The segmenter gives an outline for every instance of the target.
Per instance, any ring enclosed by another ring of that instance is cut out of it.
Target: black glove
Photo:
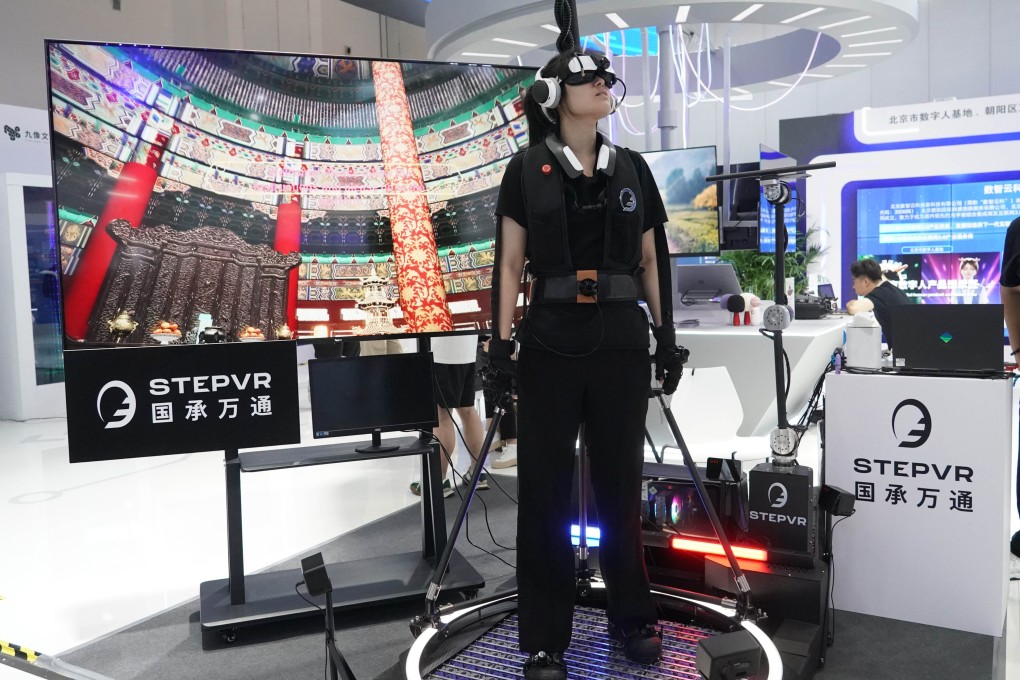
[[[655,379],[662,381],[663,393],[667,395],[674,393],[682,376],[683,366],[689,358],[689,350],[676,344],[675,331],[672,325],[664,325],[652,328],[652,334],[656,341],[656,345],[654,357],[655,367]]]
[[[490,401],[507,406],[513,390],[516,365],[512,357],[514,353],[515,345],[514,341],[495,338],[488,342],[488,363],[480,369],[484,392]]]

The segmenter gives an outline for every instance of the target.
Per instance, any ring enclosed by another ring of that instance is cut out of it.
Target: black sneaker
[[[610,636],[623,644],[626,656],[629,660],[642,664],[653,664],[660,659],[662,652],[662,635],[660,629],[650,624],[635,628],[625,629],[610,622],[608,629]]]
[[[567,680],[567,668],[562,653],[557,652],[551,653],[539,652],[530,656],[524,665],[524,679],[529,680]]]

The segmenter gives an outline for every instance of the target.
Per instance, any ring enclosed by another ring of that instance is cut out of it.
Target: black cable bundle
[[[578,36],[575,36],[573,32],[575,19],[575,11],[574,0],[556,0],[554,8],[554,14],[557,25],[560,29],[560,34],[556,42],[557,50],[561,53],[567,53],[575,51],[577,47]]]

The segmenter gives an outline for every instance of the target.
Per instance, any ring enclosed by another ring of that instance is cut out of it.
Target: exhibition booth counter
[[[732,382],[744,413],[735,434],[742,437],[766,435],[776,426],[776,395],[774,383],[768,379],[773,367],[773,343],[760,333],[761,326],[734,326],[727,322],[729,315],[723,310],[678,311],[675,321],[698,318],[698,326],[682,327],[677,331],[677,343],[690,350],[689,369],[725,367]],[[787,397],[789,413],[797,413],[805,407],[815,384],[829,363],[834,350],[843,345],[843,330],[847,317],[836,316],[817,320],[797,320],[783,332],[784,345],[791,367],[789,391]]]

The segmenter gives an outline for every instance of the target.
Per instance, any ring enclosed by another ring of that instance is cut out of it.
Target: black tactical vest
[[[522,184],[525,206],[529,244],[529,261],[532,274],[539,277],[567,274],[575,271],[569,252],[563,171],[558,160],[544,142],[529,147],[525,152],[522,173]],[[633,273],[640,264],[643,229],[643,205],[636,168],[627,150],[619,149],[606,192],[605,237],[601,271]]]

